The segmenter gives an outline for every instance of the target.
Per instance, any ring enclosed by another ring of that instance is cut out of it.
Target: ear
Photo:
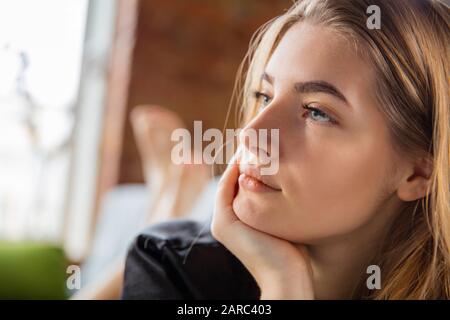
[[[397,194],[400,199],[404,201],[412,201],[423,198],[427,195],[427,190],[430,185],[431,181],[430,180],[433,168],[433,164],[432,159],[426,158],[422,158],[416,162],[411,164],[409,169],[402,180],[397,190]]]

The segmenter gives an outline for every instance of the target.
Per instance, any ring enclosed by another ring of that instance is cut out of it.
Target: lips
[[[260,174],[260,169],[257,167],[245,165],[240,168],[241,174],[239,178],[239,182],[244,184],[245,186],[249,187],[254,191],[282,191],[272,180],[269,176],[264,176]]]

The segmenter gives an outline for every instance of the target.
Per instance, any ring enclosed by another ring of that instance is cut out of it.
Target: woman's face
[[[240,220],[256,229],[290,241],[311,244],[333,237],[346,235],[363,227],[378,215],[387,213],[387,204],[398,204],[400,200],[396,196],[396,168],[400,161],[393,150],[386,122],[377,108],[375,93],[375,76],[370,64],[358,55],[350,43],[328,28],[301,22],[291,27],[284,36],[269,60],[262,78],[262,86],[257,95],[261,111],[244,129],[279,129],[279,170],[275,175],[264,176],[265,182],[273,188],[263,187],[247,176],[241,175],[239,179],[239,189],[233,204],[234,211]],[[250,166],[243,163],[240,171],[245,171]]]

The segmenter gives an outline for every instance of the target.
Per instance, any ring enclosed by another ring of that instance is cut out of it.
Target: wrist
[[[310,300],[314,299],[314,294],[312,280],[310,276],[298,271],[294,273],[283,271],[270,271],[265,273],[264,277],[260,277],[256,279],[261,291],[260,300]]]

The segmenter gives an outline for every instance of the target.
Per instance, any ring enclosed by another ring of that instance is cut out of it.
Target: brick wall
[[[138,104],[160,104],[178,112],[191,129],[194,120],[202,120],[204,129],[211,127],[219,128],[223,127],[237,69],[247,50],[250,37],[259,26],[271,18],[281,13],[293,3],[288,0],[148,0],[135,1],[124,0],[119,11],[119,21],[122,14],[122,27],[118,29],[117,39],[121,39],[121,32],[129,36],[130,28],[134,28],[134,39],[129,39],[133,44],[127,62],[128,70],[121,71],[127,75],[116,76],[112,90],[123,90],[123,101],[121,106],[110,97],[107,111],[117,116],[106,116],[113,125],[106,123],[100,189],[108,189],[115,184],[142,181],[141,167],[128,116],[131,109]],[[115,48],[116,51],[128,46],[125,42]],[[123,69],[125,61],[121,61],[116,67]],[[129,9],[134,2],[135,8]],[[115,139],[121,141],[107,141]]]

